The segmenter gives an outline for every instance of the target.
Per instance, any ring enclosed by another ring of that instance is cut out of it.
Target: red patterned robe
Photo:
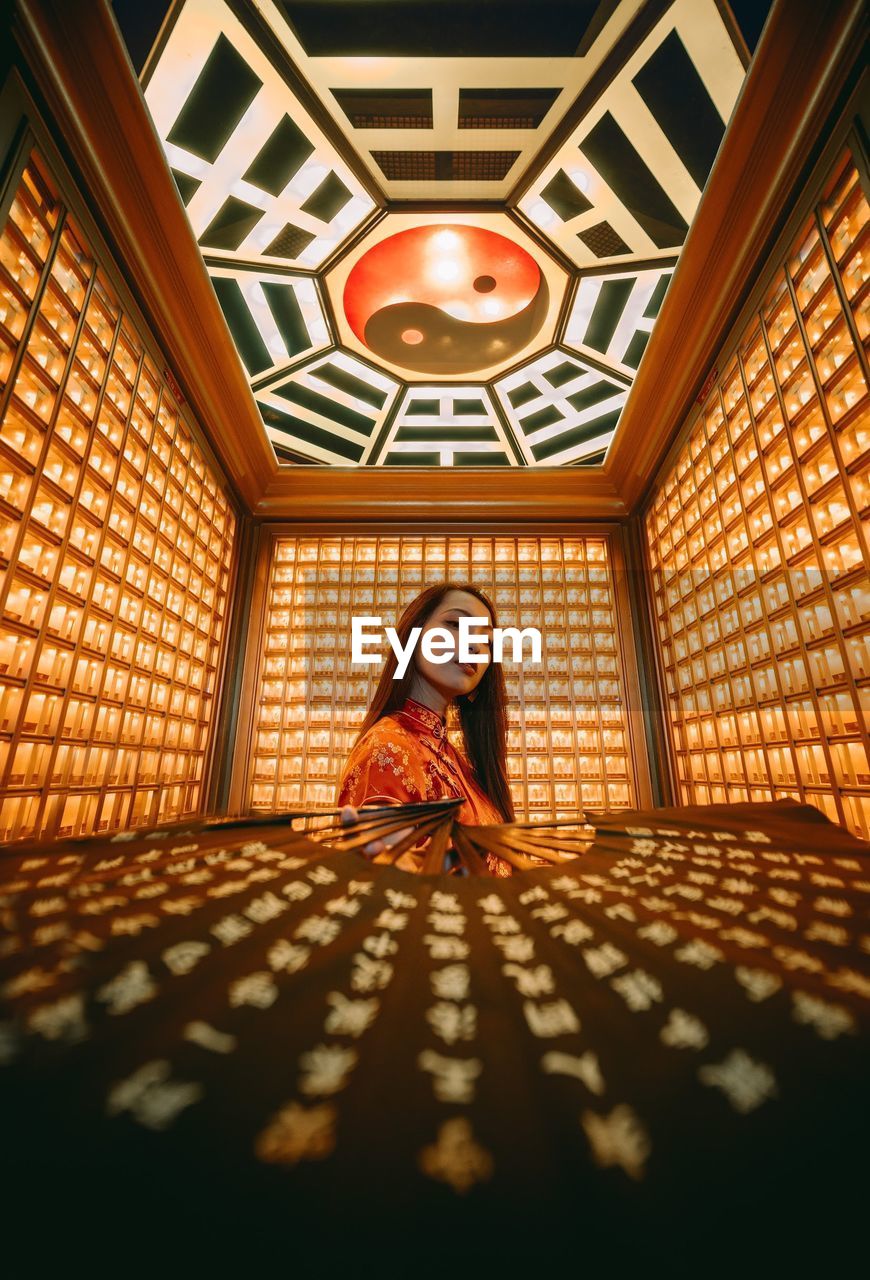
[[[418,803],[453,797],[465,798],[459,813],[460,821],[474,825],[503,823],[503,817],[475,780],[470,764],[448,739],[445,721],[430,709],[408,698],[401,710],[383,717],[371,727],[354,747],[345,767],[339,790],[339,805],[365,805]],[[508,876],[512,871],[511,865],[491,853],[485,857],[493,875]],[[398,865],[411,870],[419,869],[420,858],[408,852],[399,861]]]

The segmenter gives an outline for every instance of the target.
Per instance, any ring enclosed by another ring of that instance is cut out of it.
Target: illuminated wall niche
[[[494,599],[501,625],[537,625],[544,635],[544,661],[541,666],[504,665],[509,695],[509,763],[517,814],[531,817],[576,816],[577,807],[621,809],[638,803],[618,617],[617,590],[610,542],[605,536],[551,537],[278,537],[272,543],[259,653],[251,655],[259,664],[244,805],[265,813],[294,806],[333,807],[340,774],[376,686],[381,667],[350,664],[351,615],[373,615],[393,624],[404,606],[428,583],[446,579],[474,582]]]
[[[870,511],[870,434],[866,345],[870,337],[867,272],[868,206],[852,156],[847,151],[835,167],[821,202],[803,226],[784,267],[779,267],[758,313],[752,317],[701,411],[689,424],[675,461],[657,483],[645,520],[657,639],[679,803],[803,798],[864,837],[870,836],[870,587],[867,522]]]
[[[32,154],[21,176],[2,235],[0,326],[0,840],[36,835],[61,836],[146,824],[194,812],[203,805],[203,776],[222,656],[235,519],[222,483],[192,435],[84,237],[64,207],[40,157]]]

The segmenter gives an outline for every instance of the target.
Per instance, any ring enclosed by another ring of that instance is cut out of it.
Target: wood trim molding
[[[460,470],[279,466],[267,438],[107,0],[12,0],[12,33],[69,159],[81,176],[90,203],[153,330],[159,335],[177,378],[250,513],[264,519],[405,522],[409,520],[621,520],[631,514],[685,417],[788,211],[790,199],[861,51],[862,0],[775,0],[609,454],[603,468]]]
[[[260,688],[262,665],[265,654],[264,644],[266,608],[273,538],[260,530],[254,542],[253,563],[249,566],[250,582],[248,601],[250,622],[236,652],[236,660],[245,675],[241,681],[234,709],[234,723],[227,739],[227,753],[231,761],[225,795],[225,811],[230,814],[241,814],[249,811],[248,799],[250,783],[249,771],[252,753],[257,694]]]
[[[632,598],[625,544],[625,528],[621,527],[612,531],[609,537],[609,547],[624,688],[633,776],[637,807],[644,808],[653,805],[653,778],[647,740],[641,681],[641,669],[633,620]]]
[[[512,520],[575,521],[579,519],[620,519],[627,511],[611,481],[599,468],[572,468],[542,471],[521,468],[396,470],[392,468],[353,469],[284,467],[275,476],[256,507],[257,514],[270,518],[357,521],[365,519],[404,524],[411,520],[446,521]]]
[[[326,521],[262,521],[257,525],[263,537],[395,537],[410,538],[443,537],[570,538],[592,536],[609,537],[621,522],[580,520],[557,522],[547,520],[529,521],[523,520],[497,521],[483,518],[475,521],[415,520],[403,521],[400,528],[394,529],[385,528],[383,520],[346,522]]]
[[[696,397],[789,209],[789,199],[854,64],[860,55],[864,6],[861,0],[776,0],[774,4],[672,280],[606,462],[606,470],[629,511],[634,509]]]
[[[653,790],[653,806],[669,806],[675,803],[676,789],[666,720],[667,700],[664,682],[660,678],[658,647],[655,640],[654,630],[657,620],[651,589],[651,575],[643,543],[643,524],[640,516],[634,516],[621,526],[625,551],[627,585],[630,601],[629,614],[633,627],[635,657],[639,668],[639,688],[642,705],[643,724]]]

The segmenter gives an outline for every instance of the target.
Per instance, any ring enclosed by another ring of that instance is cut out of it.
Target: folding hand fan
[[[543,1266],[568,1250],[577,1275],[583,1260],[644,1262],[652,1249],[696,1260],[805,1258],[809,1224],[840,1249],[861,1218],[856,1164],[868,1141],[868,848],[803,805],[781,804],[671,810],[596,819],[594,843],[571,825],[462,828],[449,803],[365,813],[358,827],[341,829],[336,815],[318,815],[319,831],[294,829],[312,815],[186,825],[154,832],[7,849],[2,854],[2,1127],[4,1154],[15,1174],[7,1221],[29,1225],[28,1251],[84,1246],[103,1259],[227,1260],[310,1269],[379,1258],[382,1272],[444,1271],[470,1258],[485,1266]],[[408,874],[359,852],[370,840],[410,826],[409,842],[428,834],[433,862],[451,842],[470,875]],[[486,850],[512,861],[515,873],[506,879],[475,876]]]

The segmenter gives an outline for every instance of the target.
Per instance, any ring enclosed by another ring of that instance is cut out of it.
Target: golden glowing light
[[[460,266],[454,259],[446,258],[439,258],[430,269],[430,273],[434,279],[444,283],[456,281],[460,275]]]

